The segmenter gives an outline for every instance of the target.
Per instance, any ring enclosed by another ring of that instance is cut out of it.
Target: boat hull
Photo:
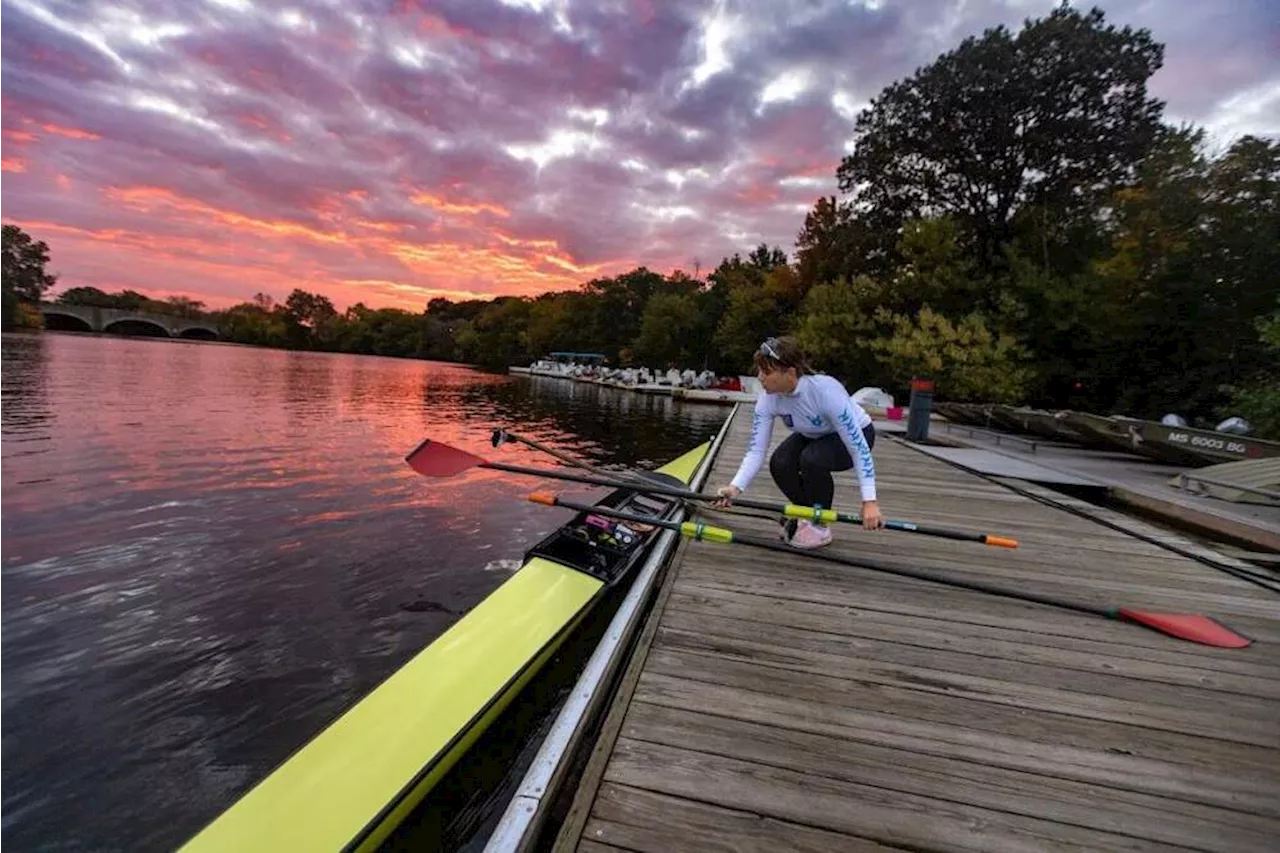
[[[584,522],[581,513],[530,551],[523,566],[486,599],[266,777],[184,846],[183,851],[376,850],[520,693],[609,590],[623,581],[656,541],[656,529],[618,560],[592,567],[572,562],[577,538],[557,535]],[[689,482],[709,447],[706,443],[657,470],[668,484]],[[616,505],[635,496],[622,490],[603,497],[600,504]],[[652,498],[664,517],[677,504]]]
[[[1141,444],[1151,453],[1173,461],[1194,465],[1206,465],[1232,461],[1280,457],[1280,443],[1250,437],[1184,427],[1168,426],[1157,422],[1139,421],[1136,428]]]
[[[1109,449],[1121,449],[1167,463],[1196,467],[1223,462],[1275,457],[1280,456],[1280,443],[1250,437],[1184,427],[1169,426],[1156,422],[1124,418],[1110,418],[1074,412],[1065,412],[1058,415],[1070,427]]]

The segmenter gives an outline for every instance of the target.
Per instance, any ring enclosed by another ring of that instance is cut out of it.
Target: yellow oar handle
[[[733,532],[725,528],[707,525],[701,522],[683,522],[680,526],[680,531],[683,536],[697,540],[703,540],[724,543],[732,543],[734,539]]]
[[[786,504],[783,508],[783,514],[787,517],[822,522],[834,522],[839,521],[839,513],[833,510],[792,504]]]

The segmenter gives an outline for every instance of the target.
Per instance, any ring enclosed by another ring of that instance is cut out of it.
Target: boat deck
[[[1127,503],[1169,518],[1235,537],[1261,547],[1280,551],[1280,507],[1261,504],[1231,502],[1177,488],[1169,483],[1175,475],[1192,469],[1166,464],[1120,451],[1102,451],[1064,442],[1028,436],[1012,436],[993,429],[936,423],[930,429],[930,437],[988,451],[1021,463],[1059,472],[1070,478],[1091,481],[1109,489],[1114,496]]]
[[[556,851],[1003,850],[1275,850],[1280,828],[1280,597],[1149,543],[1030,499],[883,435],[875,450],[882,503],[888,517],[1003,533],[1020,539],[1021,549],[1006,550],[894,532],[869,533],[841,524],[833,551],[891,557],[915,565],[1095,603],[1207,613],[1256,639],[1246,650],[1219,650],[1172,639],[1143,628],[982,594],[731,545],[687,541],[680,545],[554,843]],[[746,407],[739,407],[706,489],[729,479],[744,448],[749,427]],[[781,499],[765,470],[754,482],[752,495]],[[740,517],[734,528],[772,534],[772,521]],[[838,499],[854,493],[846,473],[838,486]]]

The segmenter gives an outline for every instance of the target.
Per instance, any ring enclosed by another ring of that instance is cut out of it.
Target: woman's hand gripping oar
[[[408,464],[421,475],[432,477],[450,477],[472,468],[480,468],[649,493],[705,502],[716,502],[719,496],[654,483],[637,474],[634,480],[610,479],[573,474],[566,472],[517,466],[487,461],[469,452],[430,439],[426,439],[405,457]],[[885,529],[963,541],[976,542],[996,547],[1018,548],[1017,539],[990,534],[921,525],[906,521],[885,521]],[[733,501],[737,505],[772,511],[791,518],[862,524],[859,516],[834,510],[748,499],[739,497]]]
[[[865,558],[851,558],[830,553],[796,549],[780,542],[743,535],[727,529],[696,522],[677,522],[615,510],[607,507],[585,505],[563,500],[548,491],[529,495],[532,502],[614,517],[624,521],[645,523],[677,531],[686,538],[722,543],[740,544],[853,567],[861,568],[1073,611],[1119,621],[1136,623],[1173,637],[1204,645],[1225,648],[1244,648],[1253,641],[1210,617],[1198,614],[1156,613],[1125,607],[1099,607],[1032,593],[1026,593],[986,583],[954,578]]]

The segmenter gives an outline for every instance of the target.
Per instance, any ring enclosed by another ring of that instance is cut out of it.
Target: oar
[[[612,472],[597,468],[568,454],[525,437],[501,428],[494,428],[492,435],[492,443],[495,448],[504,443],[519,443],[544,452],[574,467],[583,469],[598,476],[607,477],[615,476]],[[624,471],[617,474],[623,478],[639,482],[652,482],[645,479],[642,472]],[[775,520],[775,516],[762,513],[738,512],[739,515]]]
[[[563,472],[489,462],[471,453],[431,439],[426,439],[406,456],[406,461],[418,473],[431,477],[450,477],[472,468],[481,468],[650,493],[708,502],[718,501],[717,496],[650,482],[646,480],[628,481],[590,477]],[[920,525],[911,522],[890,520],[885,522],[886,529],[963,541],[971,541],[997,547],[1018,548],[1017,540],[996,535]],[[788,517],[828,522],[835,521],[861,524],[861,516],[833,510],[747,499],[736,497],[735,504],[777,512]]]
[[[601,477],[617,477],[628,480],[649,482],[643,475],[633,471],[611,472],[595,467],[569,454],[531,439],[501,428],[496,428],[492,430],[491,442],[495,448],[505,443],[519,443],[548,454],[560,460],[573,467],[579,468]]]
[[[1225,648],[1241,648],[1251,645],[1252,640],[1237,633],[1211,617],[1194,614],[1156,613],[1125,607],[1099,607],[1043,595],[1022,592],[994,585],[944,576],[864,558],[855,558],[794,548],[780,542],[740,534],[728,529],[697,522],[676,522],[595,505],[585,505],[563,500],[548,492],[539,492],[528,496],[533,502],[616,518],[620,520],[658,526],[677,531],[686,538],[723,543],[736,543],[823,561],[921,580],[1103,617],[1108,619],[1139,624],[1170,636],[1209,646]]]

